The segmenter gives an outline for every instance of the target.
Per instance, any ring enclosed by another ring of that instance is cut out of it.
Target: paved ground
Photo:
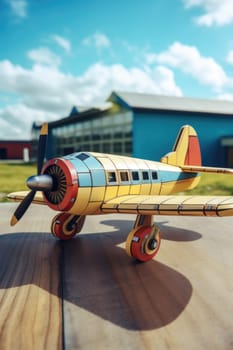
[[[70,242],[59,242],[48,233],[51,219],[55,213],[44,207],[32,206],[18,225],[12,228],[7,224],[16,204],[0,204],[0,349],[7,349],[128,349],[190,349],[233,350],[233,233],[232,228],[233,218],[220,218],[162,217],[156,218],[162,232],[162,242],[159,254],[153,261],[144,264],[133,261],[124,253],[124,241],[133,224],[134,216],[122,215],[109,215],[89,217],[84,227],[83,232]]]

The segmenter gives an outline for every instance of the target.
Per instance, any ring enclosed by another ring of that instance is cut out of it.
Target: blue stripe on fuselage
[[[197,173],[185,173],[181,171],[175,171],[163,170],[159,170],[159,178],[161,182],[166,182],[179,181],[187,179],[190,179],[199,176],[199,174]]]
[[[68,160],[72,163],[76,170],[78,175],[79,186],[82,187],[105,187],[106,185],[106,178],[104,169],[101,163],[94,157],[88,153],[84,154],[88,157],[84,159],[83,160],[79,159],[79,155],[85,153],[79,152],[78,152],[65,157],[63,158]]]

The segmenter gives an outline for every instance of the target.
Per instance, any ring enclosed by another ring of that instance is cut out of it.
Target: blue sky
[[[83,1],[73,0],[0,0],[0,139],[29,139],[32,121],[54,120],[67,116],[73,106],[91,106],[103,102],[113,90],[118,90],[180,96],[233,100],[233,11],[232,0],[131,0],[127,1],[87,0]]]

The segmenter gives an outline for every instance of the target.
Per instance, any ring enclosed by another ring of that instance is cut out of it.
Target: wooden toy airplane
[[[233,174],[233,169],[205,167],[201,166],[201,156],[198,138],[194,129],[190,126],[183,126],[180,131],[172,151],[163,157],[160,162],[151,161],[122,156],[90,152],[80,152],[71,154],[64,157],[51,159],[43,165],[48,131],[48,126],[45,122],[41,128],[37,169],[37,175],[27,178],[27,184],[31,191],[13,193],[8,196],[11,200],[21,201],[11,220],[11,225],[16,224],[24,214],[31,203],[47,205],[60,213],[52,219],[51,230],[52,234],[62,240],[68,240],[81,231],[86,215],[114,213],[136,214],[136,220],[133,228],[126,239],[126,250],[129,255],[140,261],[147,261],[152,259],[158,251],[160,246],[160,238],[159,229],[153,220],[153,215],[229,216],[233,214],[233,196],[200,196],[174,195],[174,193],[194,188],[200,180],[200,172],[212,172]]]

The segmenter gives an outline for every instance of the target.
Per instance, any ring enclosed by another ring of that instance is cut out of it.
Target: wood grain
[[[48,233],[51,217],[56,214],[44,207],[33,206],[16,227],[10,229],[8,221],[15,205],[1,204],[0,212],[0,349],[7,349],[130,349],[194,349],[233,350],[233,291],[232,218],[222,218],[162,217],[157,220],[162,232],[162,244],[158,257],[148,263],[138,263],[130,259],[124,251],[124,241],[133,224],[134,216],[126,215],[108,215],[88,217],[82,233],[69,242],[58,242]]]
[[[0,250],[0,349],[61,349],[62,345],[62,305],[60,295],[60,248],[58,243],[54,241],[52,237],[46,233],[44,233],[43,220],[35,215],[38,212],[34,210],[33,216],[29,213],[24,222],[20,222],[18,227],[10,229],[6,221],[8,214],[11,210],[7,204],[0,206],[1,214],[1,222],[4,217],[4,224],[1,223]],[[30,230],[32,233],[25,233]],[[43,218],[45,213],[41,213]]]

